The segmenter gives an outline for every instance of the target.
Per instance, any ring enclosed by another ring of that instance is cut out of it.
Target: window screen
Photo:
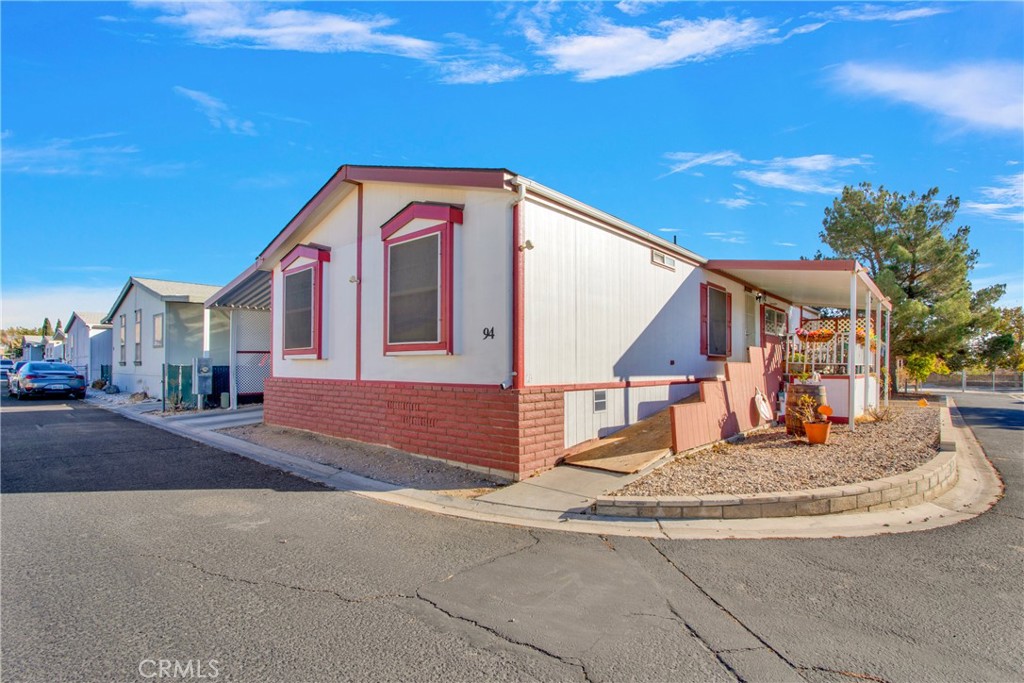
[[[433,234],[426,237],[396,244],[389,247],[389,261],[388,342],[392,344],[439,341],[439,312],[440,234]]]
[[[305,269],[292,274],[284,275],[284,302],[285,306],[284,315],[284,349],[301,349],[312,348],[313,344],[313,269]]]
[[[153,317],[153,347],[163,347],[163,314],[155,314]]]
[[[709,287],[708,292],[708,355],[717,356],[726,356],[728,346],[727,333],[728,335],[727,325],[726,292]]]
[[[605,390],[594,391],[594,412],[602,412],[606,410],[607,404],[607,396]]]

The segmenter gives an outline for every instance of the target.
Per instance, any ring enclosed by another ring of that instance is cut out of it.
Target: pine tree
[[[45,317],[42,325],[40,329],[40,334],[44,336],[52,336],[53,330],[49,318]]]
[[[995,285],[973,292],[968,276],[979,254],[969,247],[969,226],[953,227],[960,200],[951,196],[938,201],[938,187],[919,195],[912,191],[908,196],[863,183],[856,188],[848,186],[825,212],[821,238],[837,258],[855,259],[863,263],[882,290],[893,302],[890,357],[930,354],[952,359],[974,339],[990,331],[999,321],[999,311],[994,306],[1005,291],[1005,285]]]

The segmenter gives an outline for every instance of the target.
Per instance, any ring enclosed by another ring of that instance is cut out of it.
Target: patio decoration
[[[863,328],[857,328],[855,333],[856,337],[856,343],[860,345],[864,344],[866,340],[866,336]],[[877,348],[877,337],[873,329],[870,333],[870,349],[873,353]]]
[[[794,411],[801,421],[809,444],[823,444],[827,443],[831,425],[828,417],[833,414],[833,409],[826,404],[818,405],[812,396],[804,395],[800,399]]]
[[[834,330],[828,329],[821,329],[811,330],[803,328],[798,328],[795,333],[800,340],[805,343],[811,344],[828,343],[834,338],[835,334]]]

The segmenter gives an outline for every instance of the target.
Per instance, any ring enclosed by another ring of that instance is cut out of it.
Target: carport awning
[[[219,307],[224,308],[235,308],[261,310],[270,310],[271,304],[271,272],[259,270],[255,262],[230,283],[204,302],[207,308]]]
[[[786,300],[795,305],[850,309],[851,283],[855,282],[858,305],[863,306],[869,291],[875,303],[880,302],[885,309],[892,310],[891,304],[861,265],[854,260],[709,260],[704,267],[709,271],[723,274],[758,289]]]

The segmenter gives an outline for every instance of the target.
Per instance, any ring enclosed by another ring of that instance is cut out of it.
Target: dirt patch
[[[292,429],[261,424],[228,428],[219,431],[228,435],[311,461],[335,467],[341,470],[396,485],[431,491],[444,495],[472,498],[494,491],[501,485],[471,471],[407,453],[396,449]]]
[[[938,451],[939,419],[937,406],[920,407],[913,401],[893,401],[891,418],[883,421],[859,423],[852,434],[845,425],[833,425],[828,444],[811,446],[804,440],[787,435],[784,426],[775,427],[756,434],[737,444],[723,444],[680,457],[611,495],[652,496],[765,493],[835,486],[882,478],[912,470],[934,458]]]

